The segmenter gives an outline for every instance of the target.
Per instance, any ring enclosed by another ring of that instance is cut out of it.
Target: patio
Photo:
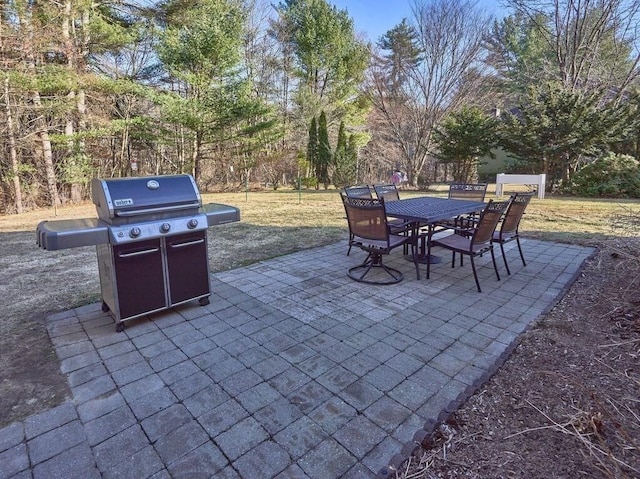
[[[469,265],[452,269],[446,251],[436,250],[446,261],[432,266],[431,279],[416,281],[414,267],[397,251],[384,261],[405,273],[403,282],[387,286],[371,286],[348,279],[346,269],[362,261],[364,253],[355,249],[346,257],[346,241],[213,275],[211,304],[205,307],[194,304],[128,324],[124,334],[115,332],[113,320],[94,304],[48,317],[49,332],[74,396],[60,406],[0,430],[0,477],[56,477],[297,478],[358,478],[387,477],[388,465],[400,463],[415,447],[415,440],[426,434],[490,377],[508,356],[519,335],[557,302],[592,252],[590,248],[525,239],[523,245],[528,267],[522,267],[512,246],[507,249],[513,274],[507,277],[499,257],[502,281],[497,283],[488,255],[478,261],[483,293],[477,293]]]

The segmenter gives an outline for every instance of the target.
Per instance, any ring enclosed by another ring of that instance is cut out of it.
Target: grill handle
[[[160,248],[154,248],[150,249],[144,250],[128,253],[119,253],[118,256],[120,258],[127,258],[139,256],[148,254],[152,254],[158,252]]]
[[[173,248],[179,248],[191,246],[196,244],[200,244],[204,242],[204,239],[199,239],[195,240],[177,243],[170,243],[170,247]]]
[[[170,212],[194,208],[199,206],[196,204],[188,204],[184,205],[150,208],[140,210],[136,210],[118,211],[115,216],[124,217],[129,217],[148,214],[151,213],[157,213]]]

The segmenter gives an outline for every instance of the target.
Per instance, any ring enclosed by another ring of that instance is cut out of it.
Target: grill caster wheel
[[[209,304],[210,304],[210,302],[209,297],[199,298],[199,302],[201,306],[205,306]]]
[[[101,307],[102,311],[104,312],[108,312],[110,309],[108,305],[103,301]]]
[[[125,330],[125,326],[123,322],[118,322],[116,326],[116,332],[118,332],[119,333],[124,331]]]

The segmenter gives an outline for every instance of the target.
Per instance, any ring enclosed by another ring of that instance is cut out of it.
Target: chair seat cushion
[[[400,235],[390,234],[389,237],[389,244],[385,241],[379,240],[374,240],[357,237],[353,240],[358,244],[365,248],[368,248],[382,250],[392,249],[408,241],[409,237]]]
[[[470,251],[471,245],[471,238],[469,237],[457,234],[453,234],[437,239],[432,239],[432,245],[438,245],[450,249],[465,251]],[[479,244],[474,244],[473,249],[474,253],[476,253],[486,249],[488,244],[482,243],[477,243]]]
[[[495,231],[493,234],[492,240],[495,242],[506,242],[510,241],[514,239],[518,236],[518,234],[514,232],[503,232],[502,235],[499,231]]]

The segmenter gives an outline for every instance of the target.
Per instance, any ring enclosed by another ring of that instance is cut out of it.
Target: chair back
[[[389,236],[385,208],[383,199],[365,198],[351,197],[344,195],[342,198],[345,209],[350,232],[352,235],[369,240],[379,240],[389,242]]]
[[[449,189],[449,199],[461,199],[473,201],[484,201],[488,184],[484,183],[471,184],[469,183],[451,183]]]
[[[363,198],[373,198],[373,196],[370,187],[367,185],[362,185],[358,186],[344,187],[344,192],[348,197]]]
[[[374,189],[376,194],[378,198],[384,198],[385,202],[396,201],[400,199],[398,190],[395,184],[385,184],[383,185],[374,185]]]
[[[521,219],[534,193],[515,193],[512,197],[509,205],[504,216],[500,231],[500,235],[508,235],[516,233],[518,230]]]
[[[479,219],[473,234],[471,242],[472,246],[477,245],[485,244],[490,242],[497,225],[510,204],[510,200],[497,202],[492,200],[490,200],[482,212]]]

